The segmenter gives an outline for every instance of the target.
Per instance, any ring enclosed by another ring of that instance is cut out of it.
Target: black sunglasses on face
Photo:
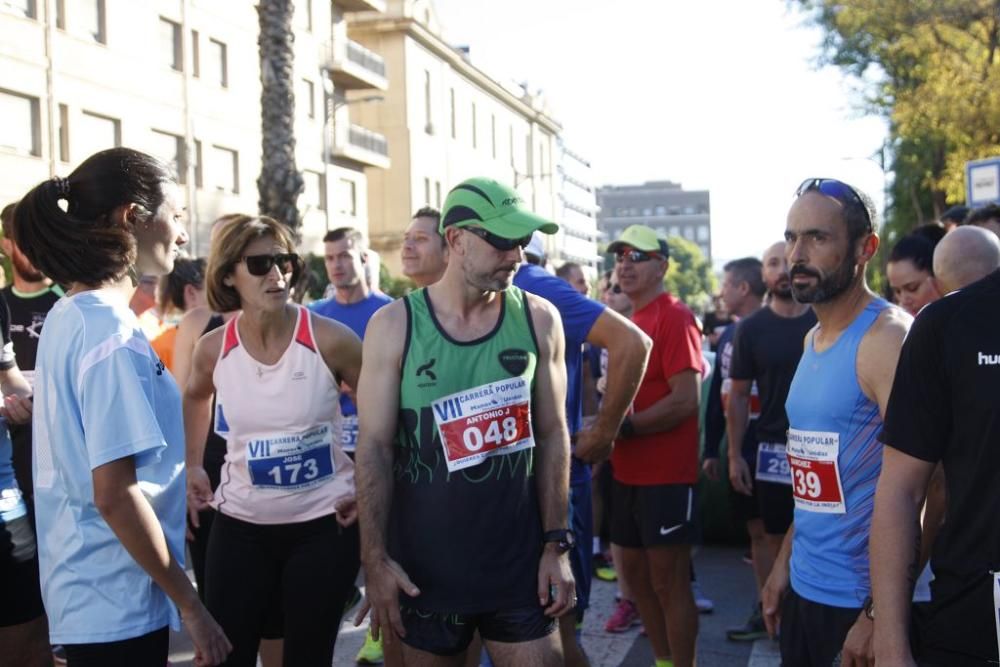
[[[299,258],[296,253],[282,253],[278,254],[247,255],[242,257],[241,261],[245,262],[248,271],[251,275],[258,276],[264,276],[271,272],[272,268],[277,264],[282,274],[290,274],[294,272],[298,264]]]
[[[660,258],[659,254],[650,252],[642,251],[632,248],[625,250],[620,250],[615,253],[616,261],[620,263],[627,259],[632,263],[640,263],[648,261],[654,258]]]
[[[797,189],[795,194],[797,198],[810,191],[816,191],[833,198],[844,204],[858,206],[862,208],[868,221],[869,229],[873,227],[871,216],[865,203],[856,190],[849,185],[836,179],[824,178],[808,178]]]
[[[531,240],[531,235],[515,239],[510,239],[496,235],[482,228],[476,227],[463,227],[462,229],[471,233],[483,240],[496,249],[504,252],[512,250],[517,247],[526,248],[529,244]]]

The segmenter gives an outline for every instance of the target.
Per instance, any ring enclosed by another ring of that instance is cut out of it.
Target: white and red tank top
[[[335,513],[334,504],[341,497],[354,495],[354,464],[341,448],[341,419],[338,384],[317,347],[309,311],[299,305],[294,336],[279,361],[271,366],[253,359],[240,340],[237,316],[226,324],[223,344],[213,375],[216,391],[215,429],[227,440],[227,450],[218,488],[212,506],[228,516],[256,524],[279,524],[303,522]]]

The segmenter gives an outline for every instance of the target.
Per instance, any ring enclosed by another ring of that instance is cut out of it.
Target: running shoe
[[[624,632],[632,627],[641,623],[638,611],[633,602],[628,600],[622,600],[618,602],[613,613],[605,625],[605,631],[611,633],[619,633]]]
[[[370,629],[365,636],[365,641],[356,658],[356,662],[360,664],[381,664],[384,660],[382,640],[375,640],[372,636]]]
[[[756,605],[747,621],[743,626],[728,628],[726,632],[727,639],[731,641],[753,641],[765,638],[768,636],[761,614],[760,606]]]
[[[708,614],[714,612],[714,602],[705,595],[701,589],[697,580],[691,582],[692,591],[697,609],[700,614]]]
[[[67,657],[65,649],[62,645],[56,645],[52,647],[53,663],[58,666],[63,666],[67,665]]]
[[[604,556],[604,554],[595,554],[593,557],[593,565],[594,575],[600,580],[608,582],[613,582],[617,580],[617,575],[612,561]]]

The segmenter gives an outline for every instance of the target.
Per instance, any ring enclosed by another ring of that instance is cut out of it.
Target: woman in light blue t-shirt
[[[180,246],[188,240],[180,220],[183,207],[178,189],[167,167],[149,155],[118,147],[91,156],[67,177],[46,180],[24,196],[15,213],[13,231],[20,248],[36,267],[70,291],[51,310],[39,343],[36,365],[34,407],[34,475],[40,578],[52,643],[65,645],[69,667],[84,665],[160,667],[167,662],[169,627],[178,628],[181,616],[196,647],[196,665],[218,665],[231,649],[228,641],[199,599],[183,570],[185,518],[184,443],[179,389],[150,346],[128,304],[138,276],[169,274]]]

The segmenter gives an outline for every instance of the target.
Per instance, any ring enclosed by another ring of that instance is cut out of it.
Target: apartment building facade
[[[39,182],[54,175],[65,175],[94,151],[124,145],[148,152],[170,162],[177,172],[187,203],[193,254],[206,254],[211,221],[228,212],[257,212],[257,180],[261,161],[260,67],[257,48],[258,18],[254,0],[0,0],[0,169],[0,202],[12,201]],[[347,38],[347,18],[353,12],[382,13],[386,0],[297,0],[294,19],[295,45],[296,159],[307,185],[298,205],[303,217],[302,250],[321,251],[321,238],[327,229],[347,224],[368,231],[366,169],[385,169],[390,165],[384,137],[351,121],[353,110],[376,101],[388,85],[384,59]]]
[[[642,224],[653,228],[665,237],[683,238],[698,245],[703,255],[710,261],[712,257],[710,214],[710,193],[706,190],[684,190],[681,184],[668,181],[650,181],[640,185],[606,185],[597,189],[598,215],[598,228],[610,239],[614,239],[627,227],[633,224]]]
[[[454,48],[443,40],[436,15],[429,0],[389,0],[385,13],[357,13],[348,18],[350,37],[384,56],[391,81],[382,104],[360,106],[357,114],[363,124],[387,136],[392,169],[368,172],[368,201],[371,242],[392,272],[399,273],[399,253],[403,232],[413,212],[425,205],[440,208],[451,186],[470,176],[488,176],[514,186],[527,204],[537,213],[563,223],[559,196],[560,124],[553,118],[542,99],[529,94],[522,86],[500,83],[472,64],[468,51]]]

